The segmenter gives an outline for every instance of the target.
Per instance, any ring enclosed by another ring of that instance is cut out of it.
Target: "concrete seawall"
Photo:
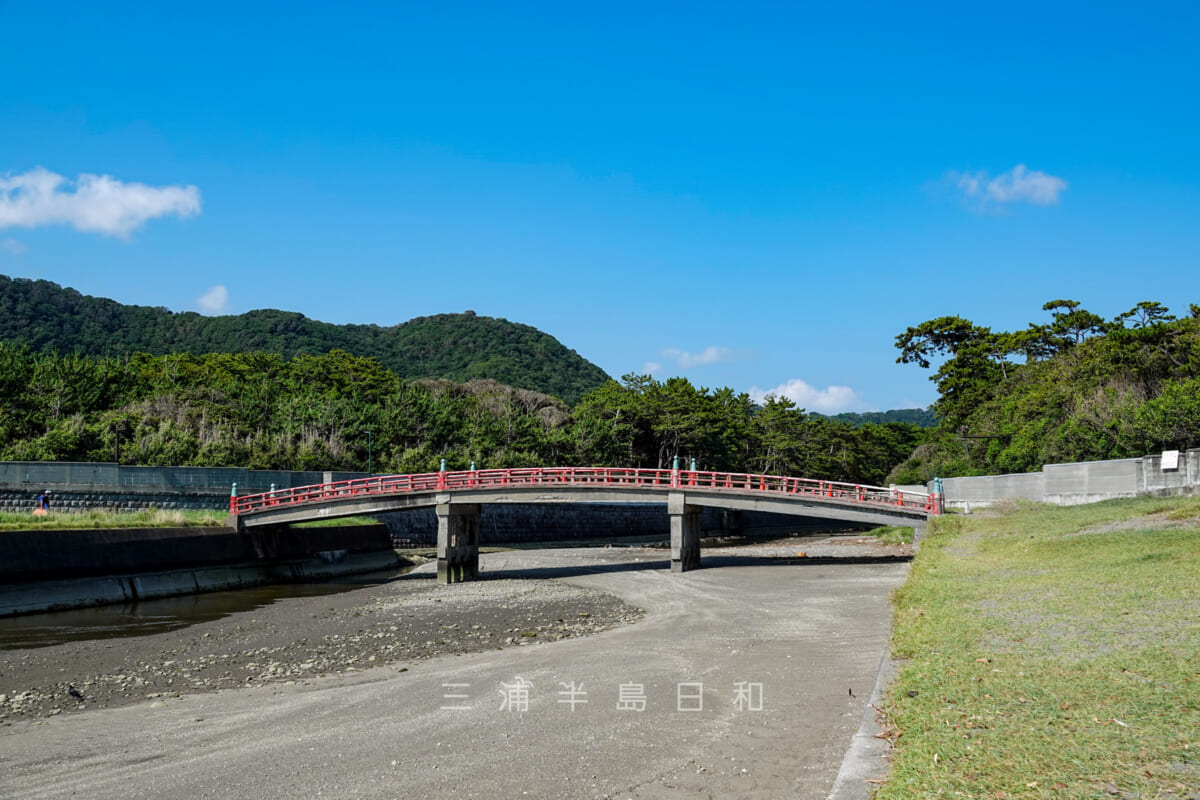
[[[126,466],[109,463],[42,462],[0,462],[0,511],[32,511],[35,496],[48,487],[53,493],[52,508],[56,510],[134,510],[154,508],[168,510],[221,510],[227,508],[232,487],[236,484],[241,494],[307,486],[367,476],[363,473],[320,471],[297,472],[215,467],[156,467]]]
[[[338,550],[329,554],[327,559],[315,558],[272,563],[257,562],[148,573],[33,582],[13,585],[0,585],[0,617],[146,600],[216,591],[239,589],[265,585],[325,580],[341,576],[393,569],[401,564],[395,552],[389,551],[353,554]]]
[[[1002,475],[947,478],[943,480],[946,507],[964,510],[991,505],[998,500],[1012,498],[1063,505],[1082,504],[1117,498],[1200,494],[1200,448],[1176,454],[1173,459],[1164,459],[1164,455],[1149,455],[1138,458],[1045,465],[1040,472]]]
[[[40,530],[0,532],[0,616],[80,607],[278,583],[317,580],[361,572],[390,569],[401,564],[383,525],[301,528],[240,534],[229,528],[175,528],[96,530]]]

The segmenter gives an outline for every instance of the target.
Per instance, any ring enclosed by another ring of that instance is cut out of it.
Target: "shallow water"
[[[325,582],[269,585],[243,589],[188,595],[129,603],[0,618],[0,651],[51,646],[67,642],[146,635],[173,630],[259,608],[283,599],[335,594],[387,582],[408,572],[412,566],[394,570],[341,577]]]

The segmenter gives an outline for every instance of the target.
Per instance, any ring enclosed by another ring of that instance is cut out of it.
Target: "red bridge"
[[[377,476],[231,498],[230,511],[236,527],[277,526],[305,521],[433,507],[438,515],[438,578],[447,583],[473,579],[478,569],[478,507],[491,503],[665,503],[670,516],[672,571],[686,571],[699,566],[700,508],[706,506],[788,514],[875,525],[900,525],[922,528],[929,515],[941,513],[940,498],[933,495],[871,486],[790,477],[700,471],[587,467],[480,470]]]

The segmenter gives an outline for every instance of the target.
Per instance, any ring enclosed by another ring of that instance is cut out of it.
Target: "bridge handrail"
[[[537,468],[489,469],[398,475],[381,475],[279,490],[230,498],[230,514],[243,515],[316,501],[362,495],[391,495],[469,489],[536,486],[606,486],[660,489],[697,489],[808,496],[867,505],[886,505],[940,514],[940,507],[933,495],[875,486],[781,476],[685,470],[591,467],[541,467]]]

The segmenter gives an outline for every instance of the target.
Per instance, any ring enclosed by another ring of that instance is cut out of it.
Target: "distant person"
[[[33,513],[37,516],[43,516],[48,514],[49,508],[50,490],[47,489],[37,496],[35,509]]]

